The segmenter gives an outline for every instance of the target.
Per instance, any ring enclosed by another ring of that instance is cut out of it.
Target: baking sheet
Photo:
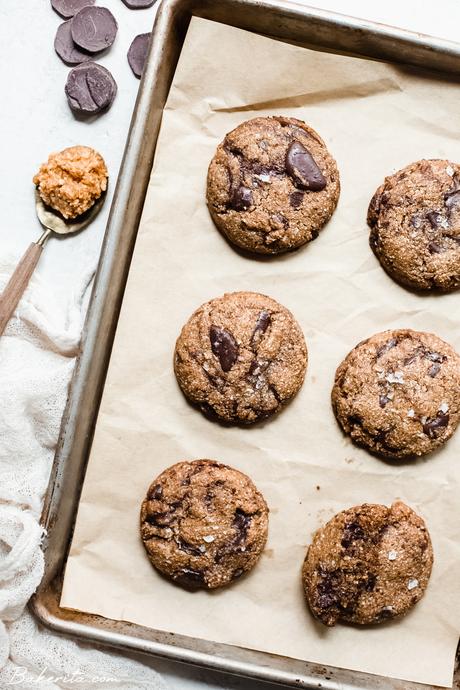
[[[458,295],[420,296],[407,292],[387,278],[370,251],[365,217],[368,201],[385,175],[420,157],[447,157],[460,161],[460,135],[457,122],[458,88],[452,83],[383,64],[305,50],[194,17],[190,27],[167,104],[121,315],[65,576],[61,605],[160,629],[325,664],[426,683],[450,686],[459,629],[460,517],[458,509],[460,433],[443,450],[416,462],[396,465],[379,460],[352,446],[336,425],[328,400],[336,366],[357,341],[382,329],[402,326],[433,331],[460,349],[460,332],[455,317]],[[335,216],[315,242],[293,254],[269,260],[247,259],[233,250],[213,227],[204,200],[207,165],[220,139],[239,122],[259,114],[286,114],[304,119],[319,131],[339,165],[343,190]],[[303,390],[281,415],[259,426],[245,429],[225,428],[210,422],[188,405],[177,387],[172,370],[172,353],[179,330],[194,309],[208,299],[233,290],[256,290],[270,295],[291,309],[304,330],[309,350],[309,368]],[[249,576],[223,591],[188,593],[166,582],[150,566],[138,535],[138,508],[150,481],[167,466],[181,459],[212,457],[248,472],[263,492],[271,508],[269,542],[260,563]],[[313,531],[338,510],[363,502],[389,503],[398,497],[406,501],[426,518],[433,540],[436,562],[427,595],[405,619],[371,628],[338,627],[330,631],[314,621],[303,603],[299,569]]]

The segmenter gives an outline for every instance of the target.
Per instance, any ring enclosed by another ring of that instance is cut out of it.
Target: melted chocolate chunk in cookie
[[[233,335],[228,331],[222,328],[212,325],[210,329],[210,334],[211,348],[213,353],[219,360],[220,365],[223,371],[226,372],[230,371],[232,367],[235,363],[238,357],[239,347]]]
[[[251,347],[256,347],[263,335],[271,324],[271,316],[270,312],[264,309],[259,313],[251,338]]]
[[[297,186],[304,189],[314,191],[322,191],[326,186],[327,182],[309,151],[298,141],[294,141],[288,149],[286,156],[286,171],[292,178]]]
[[[229,207],[237,211],[245,211],[249,209],[253,204],[253,198],[251,190],[244,186],[240,184],[233,192],[229,203]]]

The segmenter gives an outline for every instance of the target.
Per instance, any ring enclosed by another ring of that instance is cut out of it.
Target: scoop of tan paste
[[[108,173],[104,160],[100,154],[90,147],[82,146],[74,146],[50,155],[47,162],[42,164],[33,180],[44,203],[60,213],[66,219],[73,219],[88,211],[107,188]]]

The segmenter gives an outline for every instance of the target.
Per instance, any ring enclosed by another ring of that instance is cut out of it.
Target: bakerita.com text
[[[17,667],[11,670],[10,677],[5,679],[6,686],[18,686],[27,683],[32,685],[49,684],[47,683],[85,685],[87,688],[93,685],[115,682],[118,679],[108,676],[100,676],[84,674],[78,671],[67,673],[61,675],[49,672],[47,668],[43,668],[38,675],[30,673],[26,667]]]

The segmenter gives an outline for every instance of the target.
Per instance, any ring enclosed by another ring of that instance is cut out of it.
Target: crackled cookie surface
[[[460,287],[460,165],[446,160],[421,160],[410,165],[388,177],[375,193],[368,210],[368,223],[371,229],[370,238],[371,247],[384,268],[395,280],[414,289],[427,290],[433,289],[450,290]]]
[[[332,392],[332,404],[337,419],[345,432],[358,444],[386,457],[399,459],[426,454],[446,442],[455,430],[460,420],[460,358],[452,347],[433,334],[401,329],[377,334],[358,344],[338,367]]]
[[[155,479],[149,488],[141,509],[141,536],[150,561],[161,572],[182,586],[189,588],[215,588],[227,585],[255,566],[265,546],[268,530],[268,508],[264,499],[251,480],[243,473],[212,460],[200,460],[180,462],[167,469]]]
[[[206,303],[196,310],[183,328],[176,344],[174,359],[175,374],[183,393],[207,415],[230,423],[251,423],[275,413],[297,393],[303,382],[307,364],[307,350],[302,331],[290,311],[271,298],[257,293],[245,292],[228,293]]]
[[[304,562],[302,576],[305,595],[313,615],[327,626],[333,626],[339,621],[361,624],[373,624],[407,613],[422,597],[427,587],[433,563],[433,553],[430,537],[423,519],[404,503],[397,501],[390,508],[376,504],[363,504],[338,513],[323,527],[316,532]]]
[[[340,190],[339,176],[336,164],[319,135],[310,127],[300,120],[284,117],[258,117],[245,122],[229,133],[218,147],[208,171],[207,192],[208,208],[216,225],[232,243],[248,251],[264,254],[276,254],[295,249],[317,237],[319,232],[331,216],[337,204]]]
[[[65,219],[73,219],[90,209],[96,201],[107,188],[108,173],[105,163],[101,155],[93,149],[85,146],[74,146],[50,155],[47,162],[41,165],[39,170],[33,179],[43,202],[60,213]]]

